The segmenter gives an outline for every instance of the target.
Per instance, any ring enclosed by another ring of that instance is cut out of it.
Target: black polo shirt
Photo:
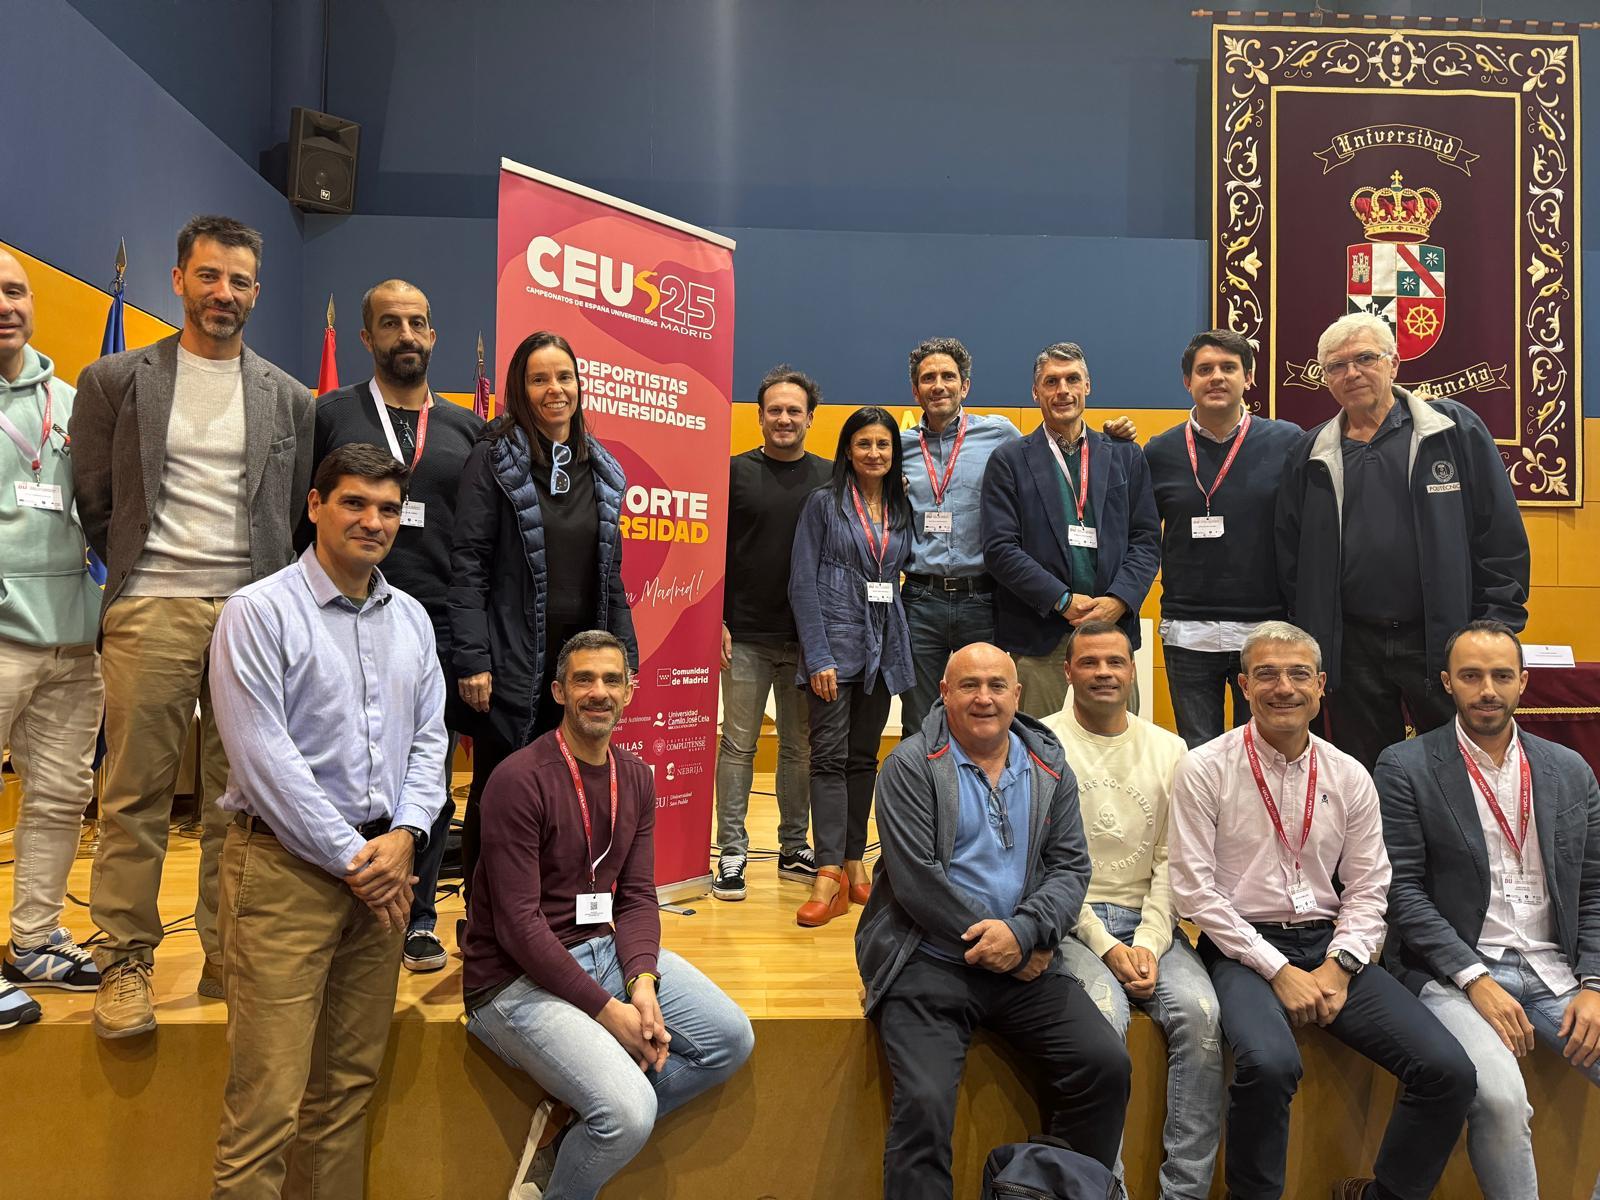
[[[1416,524],[1409,481],[1409,463],[1413,424],[1407,405],[1397,398],[1373,438],[1367,443],[1346,437],[1340,438],[1344,473],[1341,600],[1343,615],[1348,619],[1383,621],[1421,621],[1424,612]]]

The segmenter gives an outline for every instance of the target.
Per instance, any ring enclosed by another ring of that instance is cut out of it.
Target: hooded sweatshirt
[[[10,438],[0,431],[0,638],[40,648],[91,643],[96,639],[101,592],[86,568],[86,542],[75,512],[71,457],[64,441],[76,390],[53,377],[53,363],[30,346],[24,348],[22,371],[11,383],[0,377],[0,409],[31,444],[39,438],[48,387],[54,431],[40,454],[41,467],[36,480],[30,461]],[[19,505],[17,482],[59,486],[64,510],[57,512]]]

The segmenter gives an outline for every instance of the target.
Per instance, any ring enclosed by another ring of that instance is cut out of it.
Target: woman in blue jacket
[[[464,465],[455,518],[449,605],[453,655],[462,700],[475,712],[472,782],[463,821],[463,884],[470,889],[478,851],[478,801],[493,769],[511,753],[559,725],[563,714],[548,687],[560,647],[572,634],[594,628],[610,630],[627,644],[630,669],[637,667],[638,654],[630,608],[622,584],[620,518],[626,483],[619,462],[584,428],[581,386],[574,351],[562,335],[542,330],[525,337],[513,355],[504,380],[504,414],[486,427]]]
[[[863,858],[877,762],[877,752],[892,696],[908,690],[913,680],[910,638],[900,593],[900,575],[911,551],[912,516],[903,481],[901,443],[893,416],[880,407],[865,407],[848,417],[841,432],[830,485],[811,494],[802,510],[792,552],[789,596],[800,636],[803,687],[809,683],[811,819],[819,869],[811,899],[796,912],[799,925],[818,926],[847,911],[852,898],[863,904],[871,889]]]

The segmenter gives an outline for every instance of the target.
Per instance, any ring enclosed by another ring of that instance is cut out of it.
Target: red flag
[[[336,338],[334,324],[334,303],[331,293],[327,310],[327,319],[321,355],[316,393],[319,395],[339,387],[336,356]]]

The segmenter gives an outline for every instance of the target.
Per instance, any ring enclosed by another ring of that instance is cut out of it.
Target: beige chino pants
[[[359,1200],[364,1194],[367,1111],[381,1070],[394,1009],[404,932],[385,930],[376,916],[337,878],[295,856],[268,833],[248,831],[234,823],[227,828],[222,859],[219,922],[228,1013],[230,1066],[214,1166],[213,1200]]]
[[[197,702],[200,708],[201,765],[196,794],[202,821],[199,893],[194,914],[202,948],[213,967],[221,968],[216,929],[218,862],[230,815],[216,808],[229,776],[226,756],[213,719],[208,680],[210,639],[225,598],[123,597],[115,601],[103,617],[101,667],[105,685],[107,760],[100,806],[100,840],[91,884],[91,916],[107,938],[97,957],[103,967],[131,958],[150,963],[163,934],[158,902],[176,780]]]

